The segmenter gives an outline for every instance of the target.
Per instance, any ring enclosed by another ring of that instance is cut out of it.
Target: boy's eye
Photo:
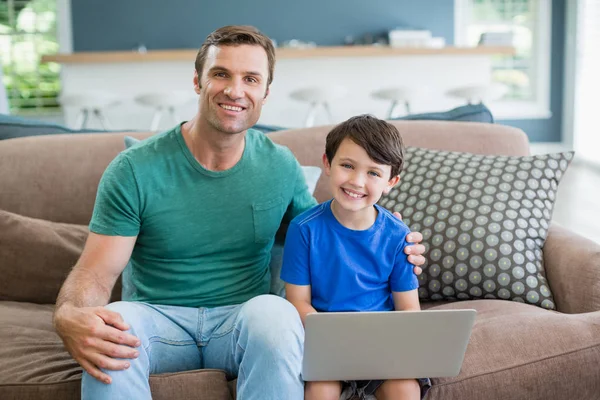
[[[353,167],[349,164],[344,163],[340,165],[342,166],[342,167],[347,169],[351,169]]]
[[[380,177],[380,174],[374,171],[370,171],[369,173],[371,176]]]

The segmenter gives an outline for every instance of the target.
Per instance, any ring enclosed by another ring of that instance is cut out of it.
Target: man
[[[249,128],[256,123],[268,95],[275,61],[271,40],[252,27],[226,26],[210,34],[198,52],[193,83],[199,98],[198,112],[193,119],[121,153],[107,168],[100,183],[90,227],[90,234],[81,257],[63,285],[57,301],[54,324],[68,351],[83,366],[82,398],[150,398],[149,374],[208,368],[224,369],[229,376],[238,378],[237,394],[239,399],[303,399],[303,383],[300,376],[303,340],[302,324],[293,306],[284,299],[269,295],[269,256],[278,226],[316,204],[308,190],[298,163],[288,149],[273,144],[266,136]],[[130,260],[133,294],[130,300],[106,305],[115,282]],[[423,265],[423,245],[410,246],[412,264]],[[422,236],[413,232],[413,242],[419,242]]]

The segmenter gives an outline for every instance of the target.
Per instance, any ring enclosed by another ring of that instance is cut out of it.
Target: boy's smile
[[[332,204],[332,211],[341,224],[352,229],[361,230],[368,229],[374,222],[377,214],[373,205],[398,182],[398,177],[390,178],[391,166],[379,164],[371,159],[363,148],[347,137],[340,144],[330,165],[325,154],[323,160],[326,172],[330,179],[330,188],[335,200]]]

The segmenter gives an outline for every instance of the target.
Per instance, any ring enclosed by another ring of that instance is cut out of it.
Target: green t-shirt
[[[235,166],[225,171],[211,171],[202,167],[192,155],[178,126],[172,130],[156,135],[121,153],[108,166],[100,182],[90,228],[94,233],[116,236],[138,236],[130,261],[130,278],[134,290],[129,300],[158,304],[194,307],[211,307],[238,304],[269,291],[270,282],[269,260],[275,234],[282,221],[288,222],[302,212],[315,205],[316,201],[309,192],[300,166],[289,149],[274,143],[259,131],[247,130],[244,154]]]

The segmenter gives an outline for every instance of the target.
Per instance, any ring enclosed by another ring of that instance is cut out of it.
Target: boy
[[[286,283],[286,298],[297,308],[303,323],[308,312],[420,310],[418,295],[418,282],[403,250],[409,228],[387,210],[376,204],[382,195],[388,193],[398,182],[404,159],[404,150],[401,136],[393,125],[368,115],[351,118],[335,127],[327,136],[323,164],[330,181],[330,189],[334,199],[314,207],[295,218],[290,225],[285,243],[281,277]],[[343,391],[345,399],[358,394],[361,398],[394,399],[419,399],[421,395],[420,381],[412,379],[400,380],[343,382],[305,382],[305,399],[339,399]]]

